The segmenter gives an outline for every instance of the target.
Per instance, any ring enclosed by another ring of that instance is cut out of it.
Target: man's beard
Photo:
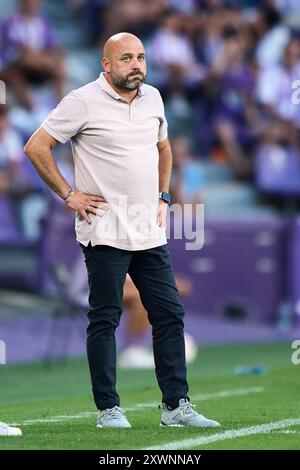
[[[118,88],[122,90],[127,91],[139,89],[139,88],[143,83],[145,81],[146,77],[143,73],[139,71],[140,72],[132,72],[124,77],[120,77],[114,76],[112,74],[112,83]],[[133,76],[139,76],[140,80],[139,81],[131,79],[129,78]]]

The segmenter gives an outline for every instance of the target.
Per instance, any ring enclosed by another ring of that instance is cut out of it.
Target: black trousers
[[[148,317],[152,326],[153,346],[156,377],[162,393],[162,400],[172,409],[177,407],[179,399],[187,398],[188,388],[186,376],[185,348],[184,344],[183,323],[184,311],[180,301],[170,260],[170,256],[166,245],[139,251],[130,251],[119,249],[105,245],[98,245],[85,247],[81,244],[84,254],[88,273],[89,291],[89,309],[88,314],[89,324],[87,330],[87,352],[93,392],[95,403],[99,410],[119,406],[120,402],[119,396],[116,390],[116,354],[115,331],[119,324],[122,311],[123,286],[128,272],[139,292],[144,307],[148,313]]]

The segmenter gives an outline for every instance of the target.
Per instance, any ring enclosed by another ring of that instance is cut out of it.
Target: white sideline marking
[[[131,407],[126,407],[125,410],[128,411],[141,411],[146,408],[158,408],[159,403],[157,402],[153,403],[142,403],[135,405],[137,406]]]
[[[281,430],[283,431],[279,431],[271,432],[271,434],[281,435],[286,434],[300,434],[300,431],[292,430]]]
[[[210,444],[211,443],[231,439],[253,435],[269,433],[274,430],[283,429],[290,426],[295,425],[300,425],[300,419],[287,419],[282,421],[273,422],[261,425],[253,426],[246,428],[228,430],[221,433],[218,433],[207,436],[203,436],[198,438],[194,438],[171,442],[161,445],[157,445],[144,448],[143,450],[173,450],[192,449],[197,446]]]
[[[222,390],[218,392],[206,394],[199,394],[192,396],[192,401],[204,401],[216,398],[221,398],[235,396],[240,396],[249,394],[254,393],[261,393],[265,391],[265,387],[251,387],[249,388],[241,388],[229,390]],[[144,408],[157,408],[158,404],[156,403],[140,403],[134,407],[130,407],[126,408],[126,411],[136,411],[140,410]]]
[[[41,424],[54,423],[65,422],[69,420],[84,419],[97,416],[97,412],[82,412],[77,415],[61,415],[45,418],[25,420],[21,422],[17,423],[11,423],[11,425],[19,426]],[[235,396],[241,395],[245,395],[253,393],[261,393],[265,391],[265,387],[253,387],[249,388],[243,388],[228,390],[223,390],[218,392],[207,394],[199,394],[194,396],[192,400],[198,401],[202,401],[209,400],[215,398]],[[156,403],[140,403],[133,407],[126,407],[125,410],[130,412],[133,411],[141,411],[146,408],[157,408],[159,403],[155,402]]]
[[[250,388],[241,388],[230,390],[223,390],[219,392],[207,394],[200,394],[193,396],[193,400],[199,401],[203,401],[215,398],[246,395],[253,393],[261,393],[265,391],[265,387],[252,387]]]
[[[19,426],[41,424],[64,422],[71,420],[80,419],[84,419],[97,416],[97,412],[83,412],[77,415],[62,415],[54,416],[46,418],[36,419],[25,420],[21,422],[17,423],[11,423],[12,426]]]

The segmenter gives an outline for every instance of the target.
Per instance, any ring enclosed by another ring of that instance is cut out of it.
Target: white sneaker
[[[187,399],[183,399],[179,400],[179,407],[173,410],[169,410],[165,403],[162,404],[162,408],[163,410],[161,420],[161,426],[178,427],[218,427],[221,425],[217,421],[211,420],[198,413],[193,409],[194,405],[191,405]]]
[[[125,412],[122,408],[116,406],[109,409],[105,409],[99,412],[97,420],[97,428],[132,428],[126,417]]]
[[[7,425],[6,423],[0,422],[0,436],[21,436],[22,434],[22,433],[21,429]]]

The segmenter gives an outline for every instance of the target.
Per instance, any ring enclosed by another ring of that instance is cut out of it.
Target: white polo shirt
[[[76,189],[83,192],[103,196],[110,208],[105,213],[98,211],[98,215],[89,214],[92,221],[91,226],[76,212],[76,240],[87,246],[89,242],[93,245],[107,245],[126,250],[140,250],[152,248],[166,243],[166,232],[156,224],[156,211],[159,200],[159,183],[158,164],[159,158],[157,143],[167,138],[167,126],[162,99],[157,89],[145,84],[141,86],[135,99],[130,103],[120,96],[109,84],[102,73],[98,79],[68,94],[50,114],[41,126],[56,140],[64,144],[70,138],[74,157]]]

